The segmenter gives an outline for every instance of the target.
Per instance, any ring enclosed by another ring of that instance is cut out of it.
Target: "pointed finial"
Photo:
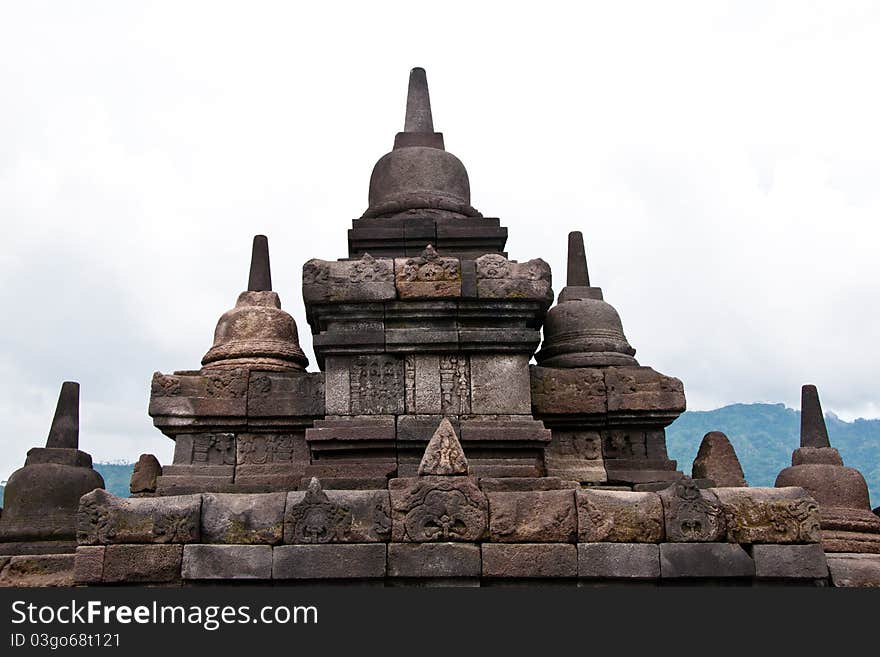
[[[272,287],[269,254],[268,247],[268,241],[266,235],[256,235],[253,240],[252,255],[248,286],[248,291],[271,291]]]
[[[801,410],[801,426],[800,443],[801,447],[831,447],[816,385],[803,385],[802,389]]]
[[[434,133],[430,100],[425,69],[417,67],[410,71],[405,120],[404,132],[413,133]]]
[[[580,231],[569,232],[568,239],[567,282],[567,286],[590,287],[589,277],[583,236]]]
[[[78,448],[79,426],[79,383],[67,381],[62,384],[53,420],[46,443],[46,448]]]
[[[466,475],[468,471],[468,463],[454,429],[448,418],[444,417],[433,435],[426,448],[418,468],[418,475]]]

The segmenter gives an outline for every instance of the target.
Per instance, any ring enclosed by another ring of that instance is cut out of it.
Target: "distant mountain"
[[[791,452],[799,446],[800,412],[780,404],[734,404],[710,411],[687,411],[667,429],[667,444],[670,457],[678,460],[679,469],[688,474],[703,436],[710,431],[717,430],[725,433],[733,445],[742,465],[748,484],[755,486],[772,486],[779,471],[791,464]],[[873,507],[880,503],[880,420],[857,419],[853,422],[845,422],[829,412],[825,418],[831,444],[838,449],[846,465],[860,470],[867,480]]]
[[[772,486],[779,471],[791,464],[791,453],[799,444],[800,412],[786,407],[782,404],[736,404],[709,411],[687,411],[667,429],[667,442],[670,458],[678,460],[679,469],[688,474],[703,436],[713,430],[723,431],[731,441],[741,462],[748,484],[755,486]],[[832,445],[840,451],[846,465],[859,469],[867,480],[873,506],[880,504],[880,420],[857,419],[853,422],[845,422],[830,413],[825,416]],[[129,480],[134,464],[113,464],[99,463],[94,466],[104,477],[107,490],[120,497],[129,497]],[[0,507],[4,488],[0,485]]]

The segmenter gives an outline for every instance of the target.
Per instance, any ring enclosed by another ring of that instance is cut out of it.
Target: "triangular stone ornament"
[[[433,435],[426,448],[418,469],[418,476],[433,475],[449,476],[454,475],[466,475],[468,471],[468,463],[458,438],[452,425],[448,419],[444,417]]]
[[[317,503],[329,502],[329,499],[323,491],[321,483],[317,477],[312,477],[307,487],[306,493],[304,497],[304,502],[312,504]]]
[[[421,254],[421,258],[428,260],[436,260],[439,256],[436,250],[433,245],[429,243]]]

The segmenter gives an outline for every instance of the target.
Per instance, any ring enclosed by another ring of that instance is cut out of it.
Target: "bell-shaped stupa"
[[[613,306],[604,301],[601,288],[590,286],[589,277],[582,232],[570,232],[568,247],[567,285],[560,293],[558,303],[548,313],[544,326],[544,341],[541,349],[536,355],[537,363],[549,367],[599,367],[638,364],[634,357],[635,351],[627,342],[619,315]]]
[[[216,327],[213,346],[202,359],[203,371],[250,369],[269,371],[304,370],[308,362],[299,344],[296,324],[292,316],[281,308],[279,295],[272,290],[271,274],[267,238],[261,234],[254,237],[248,289],[240,294],[235,307],[223,314]]]
[[[792,453],[792,466],[782,470],[776,480],[776,487],[798,486],[806,490],[819,503],[823,546],[826,552],[880,553],[880,519],[871,511],[868,489],[864,478],[858,470],[845,466],[837,449],[831,447],[817,390],[814,385],[803,385],[802,390],[800,447]]]

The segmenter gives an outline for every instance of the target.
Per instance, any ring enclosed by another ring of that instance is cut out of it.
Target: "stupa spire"
[[[410,70],[405,120],[404,132],[429,133],[434,132],[429,93],[425,69],[417,67]]]
[[[590,287],[589,276],[585,251],[583,236],[580,231],[571,231],[568,236],[567,279],[567,286]]]
[[[79,428],[79,383],[66,380],[62,385],[52,423],[46,443],[46,448],[78,448]]]
[[[272,291],[271,273],[268,246],[268,241],[266,235],[256,235],[253,239],[252,255],[250,269],[248,287],[248,291],[255,292]]]
[[[801,426],[800,441],[801,447],[831,447],[816,385],[802,385],[801,414]]]

